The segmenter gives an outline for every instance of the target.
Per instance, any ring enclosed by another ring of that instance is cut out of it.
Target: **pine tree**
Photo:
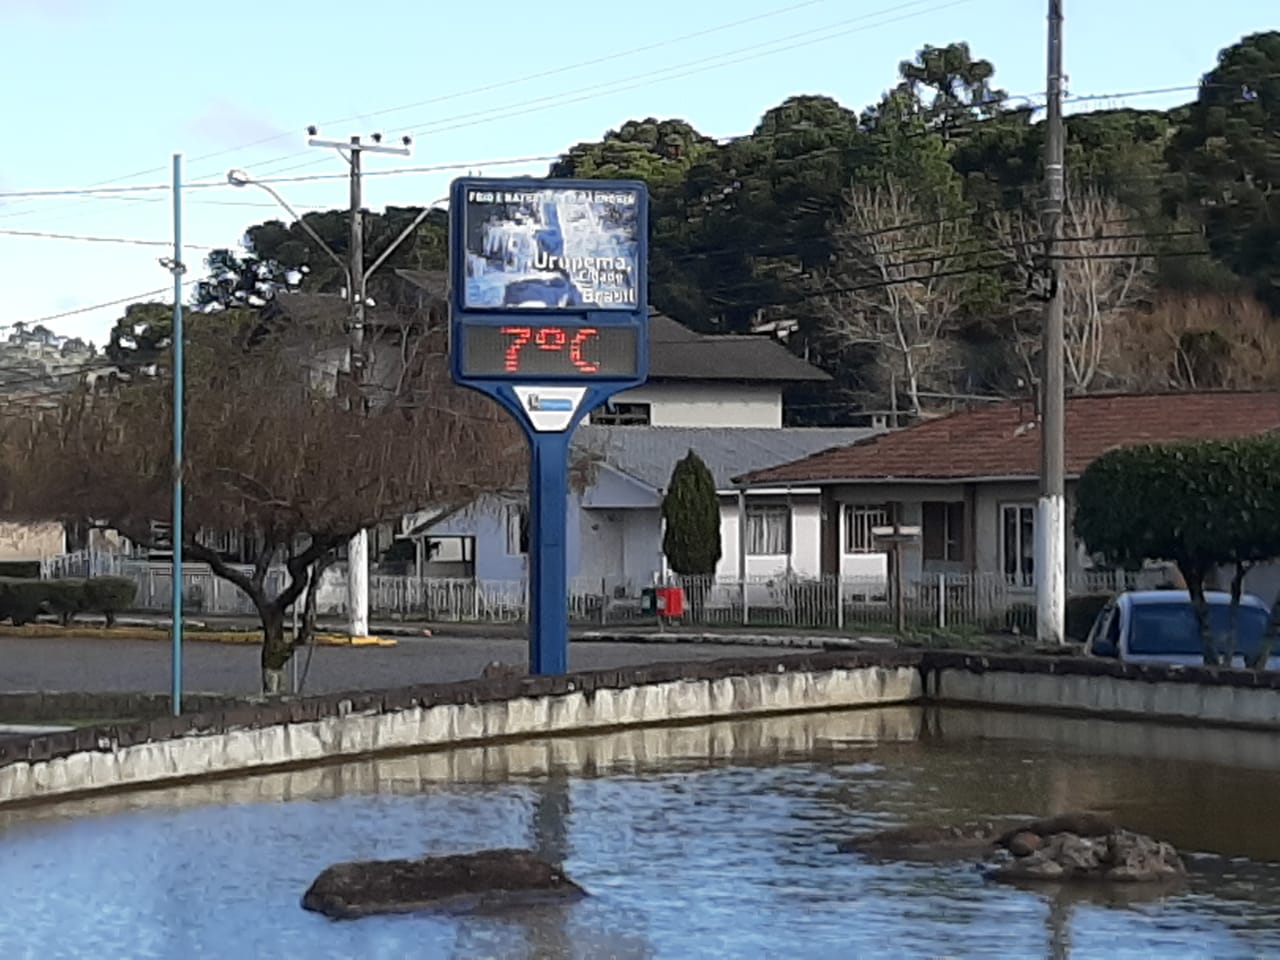
[[[691,449],[685,457],[676,463],[662,505],[662,515],[665,523],[663,551],[672,570],[680,576],[709,576],[714,574],[722,555],[719,500],[712,475],[704,462]]]

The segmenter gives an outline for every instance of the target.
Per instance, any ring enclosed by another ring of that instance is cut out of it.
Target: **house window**
[[[530,545],[530,530],[528,509],[523,505],[511,504],[506,507],[506,551],[509,556],[522,556],[528,554]]]
[[[874,528],[891,525],[889,508],[884,505],[850,505],[845,507],[846,529],[844,551],[847,554],[883,553],[883,548],[877,545],[873,532]]]
[[[965,544],[965,504],[961,501],[924,502],[922,506],[923,521],[922,542],[924,559],[937,561],[958,562],[964,560]]]
[[[746,554],[753,556],[770,556],[789,555],[791,547],[791,509],[784,505],[772,505],[748,504],[746,510]]]
[[[1006,504],[1001,506],[1001,558],[1002,570],[1008,582],[1014,586],[1029,587],[1034,584],[1035,522],[1035,506],[1027,504]]]
[[[650,403],[624,403],[608,403],[590,414],[590,423],[598,425],[620,426],[633,425],[651,425]]]

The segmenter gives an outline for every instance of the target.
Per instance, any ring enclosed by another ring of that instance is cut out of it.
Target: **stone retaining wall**
[[[0,804],[325,761],[336,758],[605,729],[777,713],[838,709],[917,701],[922,696],[918,657],[907,654],[828,653],[787,657],[661,664],[556,677],[507,678],[235,706],[211,713],[159,718],[143,723],[85,728],[0,743]]]
[[[1132,666],[1107,661],[1061,657],[993,656],[927,651],[842,651],[687,663],[665,663],[557,677],[504,678],[261,703],[207,700],[204,712],[0,741],[0,804],[323,763],[335,759],[595,731],[753,716],[924,702],[1280,730],[1280,673]]]
[[[1194,721],[1197,725],[1222,725],[1236,728],[1280,730],[1280,673],[1153,665],[1137,665],[1092,658],[983,656],[939,652],[926,654],[921,661],[925,696],[930,702],[1172,722]]]

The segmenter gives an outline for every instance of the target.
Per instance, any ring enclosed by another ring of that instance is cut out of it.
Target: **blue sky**
[[[5,197],[6,192],[97,186],[143,186],[168,182],[172,153],[183,153],[186,180],[224,184],[228,168],[244,168],[256,177],[334,175],[333,179],[277,183],[276,187],[297,210],[345,206],[344,164],[334,152],[306,147],[304,128],[316,122],[329,137],[410,132],[416,137],[412,158],[366,156],[367,172],[446,165],[451,169],[367,177],[367,205],[426,204],[444,195],[452,177],[477,170],[489,175],[542,174],[547,161],[500,164],[513,158],[550,156],[636,117],[681,117],[715,137],[748,133],[765,110],[793,94],[822,93],[860,110],[894,82],[897,64],[924,45],[968,40],[975,55],[994,61],[998,84],[1016,95],[1043,92],[1045,15],[1044,0],[651,0],[631,6],[594,0],[489,0],[484,5],[402,0],[365,0],[357,5],[291,0],[213,6],[167,0],[0,0],[0,34],[6,41],[0,76],[5,93],[7,154],[0,168],[0,255],[7,292],[0,324],[36,320],[172,285],[158,261],[165,248],[4,234],[17,230],[166,242],[172,235],[172,200],[164,191],[85,196]],[[1275,25],[1275,0],[1066,0],[1065,54],[1071,95],[1120,93],[1196,84],[1223,46]],[[221,185],[186,191],[183,236],[193,246],[235,246],[247,225],[285,215],[264,192]],[[115,306],[44,321],[55,331],[102,341],[122,308]],[[1190,99],[1192,92],[1119,98],[1099,104],[1162,108]],[[185,258],[194,268],[203,252],[192,248]]]

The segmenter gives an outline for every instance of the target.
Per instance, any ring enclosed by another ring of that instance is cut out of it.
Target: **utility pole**
[[[1041,643],[1062,644],[1065,640],[1066,571],[1065,448],[1064,303],[1057,250],[1061,240],[1065,188],[1064,179],[1064,140],[1062,107],[1063,67],[1062,44],[1063,24],[1063,0],[1048,0],[1047,97],[1044,227],[1047,291],[1042,335],[1041,420],[1042,458],[1036,537],[1039,550],[1036,560],[1037,638]]]
[[[363,396],[360,390],[366,373],[365,345],[364,341],[366,297],[363,243],[362,193],[362,154],[366,151],[408,156],[410,152],[410,138],[403,138],[401,147],[381,144],[381,134],[373,134],[372,143],[364,144],[359,136],[352,136],[347,142],[316,139],[317,127],[308,127],[309,145],[337,149],[347,160],[350,173],[350,233],[347,295],[351,305],[350,328],[350,379],[352,404],[363,404]],[[348,599],[349,629],[352,637],[368,637],[368,588],[369,566],[368,531],[362,529],[348,541]]]
[[[183,611],[184,477],[184,337],[182,297],[184,272],[182,237],[182,157],[176,153],[173,157],[173,257],[161,260],[161,265],[170,270],[174,279],[174,296],[171,337],[173,390],[172,479],[172,513],[170,529],[172,575],[171,628],[172,653],[171,668],[171,710],[174,717],[181,715],[183,676]]]

